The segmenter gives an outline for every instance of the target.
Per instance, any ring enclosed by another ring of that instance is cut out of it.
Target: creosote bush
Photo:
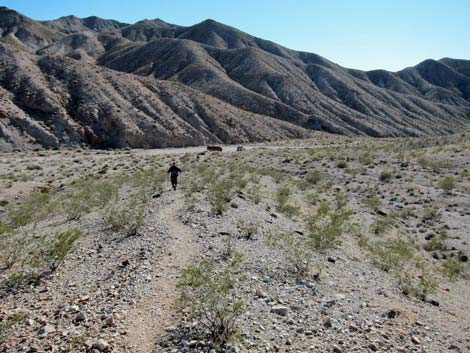
[[[239,231],[241,239],[242,238],[248,240],[252,240],[254,237],[258,232],[258,228],[259,228],[258,224],[252,222],[244,221],[240,221],[237,227]]]
[[[412,244],[402,239],[392,239],[390,240],[383,240],[372,243],[370,249],[374,257],[374,262],[377,266],[380,269],[387,272],[397,269],[401,269],[404,264],[412,259],[415,254],[415,250]]]
[[[461,262],[458,257],[448,257],[443,263],[441,271],[452,281],[454,281],[460,278],[469,279],[470,277],[469,267],[468,264]]]
[[[429,294],[433,293],[437,287],[436,280],[432,270],[432,264],[424,261],[416,252],[416,248],[412,242],[402,238],[377,241],[368,243],[369,249],[374,257],[374,262],[377,267],[382,270],[391,273],[396,279],[398,288],[407,296],[413,296],[425,301]]]
[[[379,180],[383,182],[389,182],[392,178],[393,175],[392,172],[388,171],[382,171],[379,176]]]
[[[228,209],[228,203],[233,199],[235,185],[233,181],[227,178],[213,184],[210,188],[208,192],[208,196],[212,209],[215,214],[221,215]]]
[[[148,201],[148,196],[145,194],[139,193],[135,193],[123,200],[110,203],[108,207],[105,210],[103,219],[105,223],[111,230],[116,231],[124,230],[127,236],[136,235],[143,224],[145,219],[145,211]]]
[[[411,264],[409,268],[403,267],[402,271],[395,273],[398,280],[398,286],[402,293],[408,296],[413,296],[423,301],[427,299],[429,295],[434,293],[437,288],[437,283],[429,265],[423,261],[415,258],[415,262]]]
[[[351,229],[352,225],[350,221],[353,212],[346,207],[348,202],[346,195],[339,193],[335,195],[335,202],[321,201],[318,212],[307,219],[310,240],[314,248],[319,251],[324,251],[337,246],[341,243],[340,238],[343,233]]]
[[[52,271],[55,271],[63,262],[66,257],[73,249],[74,244],[83,234],[83,232],[79,230],[72,230],[68,231],[62,232],[56,236],[56,240],[53,242],[48,251],[48,261]]]
[[[65,212],[68,220],[78,220],[84,215],[96,208],[102,208],[106,206],[109,201],[116,198],[118,191],[118,187],[117,183],[111,183],[103,181],[97,181],[90,178],[76,181],[72,187],[63,194],[61,196],[61,206]]]
[[[457,179],[454,177],[450,176],[446,176],[440,181],[439,186],[443,191],[449,194],[451,193],[454,188],[455,190]]]
[[[12,270],[10,277],[11,284],[20,285],[28,283],[36,283],[43,277],[57,270],[63,262],[68,254],[73,251],[75,242],[83,235],[82,231],[74,229],[58,232],[54,234],[36,234],[34,229],[26,228],[22,227],[13,231],[8,237],[3,237],[0,241],[1,249],[0,254],[0,258],[3,268]]]
[[[377,209],[382,206],[382,203],[380,199],[370,196],[372,197],[367,197],[361,200],[362,203],[366,206],[374,210]]]
[[[243,302],[234,298],[235,287],[240,285],[243,277],[240,273],[240,258],[235,256],[230,259],[223,269],[220,264],[213,261],[203,261],[192,267],[182,270],[177,286],[181,292],[181,305],[190,309],[190,319],[198,321],[202,327],[200,334],[208,337],[200,337],[211,340],[215,345],[220,347],[231,341],[235,337],[238,327],[238,320],[244,312]]]
[[[52,194],[48,192],[34,192],[29,194],[26,198],[20,205],[9,210],[10,216],[13,223],[16,227],[25,226],[32,223],[38,223],[44,219],[52,212],[56,209],[56,205],[52,199]]]
[[[289,216],[294,216],[299,214],[299,208],[289,202],[290,197],[292,193],[290,186],[285,184],[280,186],[277,190],[275,194],[276,208],[279,212],[283,213]]]
[[[270,245],[281,249],[282,253],[290,271],[294,273],[298,277],[304,277],[309,274],[313,263],[314,257],[319,254],[324,254],[329,250],[337,246],[341,243],[341,236],[346,232],[350,230],[354,230],[355,226],[351,221],[352,211],[347,208],[348,200],[344,194],[337,194],[334,202],[322,201],[316,214],[313,215],[307,219],[308,235],[285,233],[268,234],[268,241]],[[319,271],[320,273],[322,268],[320,265]]]
[[[26,321],[27,317],[27,315],[23,313],[17,313],[0,321],[0,344],[3,344],[7,338],[9,333],[13,329],[16,324]]]
[[[318,184],[322,179],[322,176],[320,172],[316,170],[312,171],[310,171],[306,174],[305,179],[309,184],[314,185]]]

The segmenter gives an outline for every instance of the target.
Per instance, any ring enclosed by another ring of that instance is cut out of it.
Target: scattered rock
[[[109,345],[106,341],[102,340],[97,340],[99,341],[94,342],[92,346],[92,348],[94,348],[101,352],[104,352],[108,350],[109,349]]]
[[[43,326],[38,330],[39,335],[47,335],[56,332],[56,328],[52,325],[51,324],[47,324]]]
[[[280,305],[276,305],[271,308],[271,312],[276,313],[278,315],[282,316],[286,316],[289,310],[288,307]]]

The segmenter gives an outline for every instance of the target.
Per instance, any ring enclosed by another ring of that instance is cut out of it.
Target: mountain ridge
[[[70,102],[71,92],[57,100],[52,111],[39,109],[21,95],[32,89],[37,100],[39,96],[51,97],[57,80],[63,83],[66,78],[57,76],[57,71],[66,71],[66,65],[87,74],[79,75],[84,86],[95,71],[113,78],[109,81],[96,79],[101,83],[120,88],[145,78],[160,86],[163,81],[190,95],[185,99],[195,99],[197,91],[209,105],[223,105],[237,117],[236,121],[243,126],[249,126],[254,115],[261,121],[271,121],[276,127],[273,134],[257,125],[264,132],[256,131],[249,135],[244,127],[242,136],[234,136],[234,129],[225,130],[221,111],[215,115],[217,136],[199,131],[207,140],[198,137],[180,140],[187,144],[251,141],[256,136],[263,139],[307,136],[310,129],[343,134],[379,136],[411,136],[454,133],[468,128],[470,121],[470,60],[443,58],[439,60],[428,59],[414,66],[395,72],[384,70],[362,71],[343,67],[316,54],[292,50],[209,19],[192,26],[178,26],[159,19],[138,21],[134,25],[93,16],[82,19],[74,16],[65,16],[55,20],[37,22],[3,6],[0,10],[0,82],[3,98],[11,107],[9,112],[0,111],[2,117],[18,122],[18,113],[33,126],[56,138],[56,146],[82,144],[93,146],[165,147],[173,134],[164,127],[159,130],[143,131],[140,139],[130,138],[128,133],[122,133],[126,138],[116,140],[105,134],[99,140],[108,136],[109,142],[97,144],[83,133],[74,135],[73,139],[65,139],[58,133],[62,128],[53,117],[43,115],[61,113],[74,127],[77,123],[83,131],[92,131],[94,135],[104,134],[100,124],[90,125],[70,110],[76,106]],[[15,139],[2,143],[15,147],[35,144],[51,146],[30,135],[26,144],[20,136],[26,129],[3,123],[3,137],[15,135]],[[116,107],[113,112],[118,128],[127,129],[140,119],[133,113],[125,114]],[[100,93],[93,99],[98,106],[113,106],[124,97],[113,91],[116,97]],[[161,121],[172,118],[168,112],[147,112],[146,121]],[[163,98],[157,95],[146,97],[144,105]],[[80,111],[86,111],[89,97],[80,101]],[[96,120],[110,119],[100,108]],[[130,75],[127,84],[119,78],[122,73]],[[23,86],[22,90],[15,89],[12,80]],[[91,84],[97,91],[110,89]]]

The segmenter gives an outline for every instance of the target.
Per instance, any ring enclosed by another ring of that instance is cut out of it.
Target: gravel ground
[[[4,287],[17,267],[1,270],[0,325],[0,352],[217,352],[470,352],[470,327],[468,266],[470,217],[470,157],[468,139],[422,139],[374,140],[331,137],[310,141],[280,143],[275,146],[253,146],[245,151],[210,154],[199,149],[166,151],[61,151],[3,155],[0,159],[1,207],[0,219],[9,222],[11,207],[22,204],[31,190],[67,190],[72,180],[90,175],[105,181],[120,171],[130,174],[152,167],[164,170],[173,159],[182,167],[181,189],[173,193],[165,182],[162,192],[152,195],[146,207],[144,223],[134,235],[108,229],[98,208],[78,220],[68,221],[59,213],[40,221],[34,233],[47,234],[60,229],[81,229],[85,233],[58,269],[35,284],[13,288]],[[232,251],[241,254],[244,279],[233,288],[233,297],[244,301],[244,310],[238,321],[238,339],[222,348],[215,348],[207,338],[196,336],[198,323],[189,321],[188,308],[180,305],[177,285],[181,270],[208,259],[225,268],[229,239]],[[341,244],[313,255],[311,272],[301,277],[291,272],[282,246],[273,246],[272,240],[285,234],[308,237],[307,216],[318,211],[320,199],[332,201],[338,193],[345,193],[357,228],[341,235]],[[424,260],[436,283],[436,289],[424,300],[402,293],[393,272],[381,270],[369,245],[399,237],[409,238],[418,258]],[[216,215],[210,202],[211,188],[229,175],[241,175],[247,183],[234,192],[223,215]],[[288,214],[278,208],[275,195],[281,185],[289,185],[293,191],[288,201],[298,208],[297,214]],[[451,280],[440,271],[450,258],[460,264],[461,274]],[[207,183],[197,167],[205,163],[216,172],[216,178]],[[448,176],[456,178],[455,187],[447,193],[441,189],[442,180]],[[321,176],[317,184],[302,184],[313,170]],[[430,243],[445,233],[444,246],[430,249]],[[378,221],[392,221],[379,233],[374,231]],[[249,225],[256,231],[248,240],[244,235]],[[379,201],[372,206],[365,199]],[[390,178],[383,178],[385,172],[391,172]],[[316,193],[316,202],[308,198]],[[40,165],[38,169],[26,165]]]

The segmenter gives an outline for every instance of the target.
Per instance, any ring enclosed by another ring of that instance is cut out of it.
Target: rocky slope
[[[344,68],[315,54],[294,51],[211,20],[188,27],[169,24],[159,19],[142,21],[132,24],[92,17],[82,19],[70,15],[53,21],[35,21],[2,6],[0,10],[0,86],[1,98],[0,148],[22,148],[32,144],[53,147],[82,144],[97,147],[157,147],[191,145],[213,142],[240,142],[305,136],[308,129],[324,130],[334,133],[379,136],[400,136],[457,132],[470,124],[470,90],[469,61],[455,59],[429,60],[396,73],[380,70],[366,72]]]

